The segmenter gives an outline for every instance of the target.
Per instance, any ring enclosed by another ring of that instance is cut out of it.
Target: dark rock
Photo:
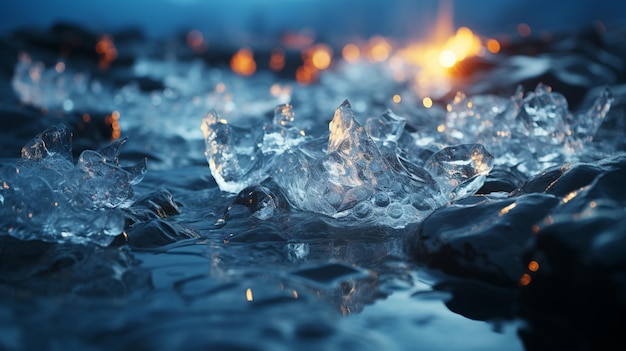
[[[523,273],[522,254],[524,247],[533,235],[532,230],[533,224],[543,218],[547,212],[560,201],[554,196],[545,194],[528,194],[517,197],[499,200],[485,199],[481,202],[467,206],[462,203],[453,204],[436,210],[424,221],[410,243],[411,252],[417,261],[454,276],[476,279],[496,285],[513,287],[517,285],[520,277]]]

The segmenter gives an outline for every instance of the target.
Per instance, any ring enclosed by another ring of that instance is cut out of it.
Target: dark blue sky
[[[215,36],[241,38],[252,32],[256,34],[271,35],[286,30],[296,30],[307,27],[327,36],[346,35],[357,35],[365,37],[375,34],[403,37],[414,37],[427,36],[428,29],[436,17],[438,0],[192,0],[111,0],[105,1],[65,0],[19,0],[5,4],[0,14],[0,31],[4,32],[18,28],[30,26],[44,27],[61,20],[76,22],[98,31],[110,31],[123,27],[138,27],[151,37],[161,37],[184,30],[195,28]],[[623,24],[626,19],[626,1],[616,0],[584,0],[580,1],[562,0],[457,0],[453,2],[455,26],[466,25],[478,33],[486,36],[514,32],[518,22],[528,23],[534,31],[564,31],[591,25],[595,19],[608,24]]]

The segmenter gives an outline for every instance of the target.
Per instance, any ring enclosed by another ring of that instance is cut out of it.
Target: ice
[[[452,201],[460,199],[476,193],[482,185],[486,176],[493,167],[494,161],[493,156],[487,152],[481,144],[464,144],[445,148],[431,156],[426,164],[426,168],[434,178],[438,181],[441,186],[443,193],[448,195],[449,200]]]
[[[295,127],[292,106],[278,106],[272,125],[265,127],[263,141],[258,147],[243,147],[251,142],[249,137],[235,141],[235,129],[221,120],[214,111],[204,118],[202,127],[206,137],[207,158],[213,175],[222,191],[239,192],[239,198],[251,198],[245,188],[269,178],[280,188],[291,208],[321,214],[341,225],[349,226],[367,223],[395,228],[401,228],[424,219],[431,211],[451,201],[472,195],[479,189],[493,165],[493,157],[480,145],[463,145],[438,151],[425,161],[427,168],[416,165],[401,155],[396,143],[403,133],[405,119],[387,111],[377,118],[369,119],[368,129],[358,122],[349,101],[345,100],[335,111],[327,134],[317,138],[302,137]],[[254,128],[239,131],[249,135]],[[261,219],[269,218],[263,211],[262,218],[255,216]],[[371,137],[367,130],[376,135],[376,139]]]
[[[76,165],[72,162],[71,143],[71,132],[63,125],[55,125],[39,134],[23,147],[21,159],[14,165],[5,165],[0,168],[0,177],[2,184],[0,191],[0,210],[3,232],[22,240],[38,240],[61,243],[67,242],[85,244],[90,242],[107,246],[115,236],[123,232],[125,219],[121,209],[131,205],[134,193],[132,186],[141,180],[146,171],[146,160],[128,168],[121,167],[118,160],[119,150],[124,141],[118,141],[100,151],[86,150],[82,152]]]
[[[603,90],[593,106],[584,113],[577,114],[569,110],[567,101],[563,95],[542,84],[538,84],[535,90],[525,94],[520,86],[512,97],[507,99],[492,95],[479,95],[470,98],[459,92],[448,106],[445,129],[446,141],[452,145],[462,143],[480,143],[495,156],[495,164],[516,168],[528,175],[532,175],[546,168],[575,160],[583,152],[583,148],[590,143],[610,108],[613,98],[608,89]]]

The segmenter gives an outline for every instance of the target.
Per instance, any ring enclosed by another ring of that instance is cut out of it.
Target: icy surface
[[[318,139],[304,138],[292,125],[295,118],[291,106],[278,106],[272,124],[264,128],[263,142],[254,146],[254,129],[237,131],[212,110],[203,120],[202,129],[205,135],[207,160],[213,175],[222,190],[235,193],[270,176],[281,188],[290,204],[297,209],[323,214],[341,221],[346,225],[370,223],[399,228],[421,220],[434,209],[450,201],[472,195],[479,189],[493,164],[493,157],[480,145],[467,145],[442,149],[428,159],[428,169],[398,159],[396,143],[403,131],[405,120],[388,111],[376,119],[368,119],[368,131],[356,119],[350,104],[346,99],[337,109],[329,125],[329,134]],[[369,133],[375,134],[376,143]]]
[[[53,242],[92,243],[107,245],[124,230],[124,216],[120,209],[128,207],[132,204],[134,192],[132,186],[140,181],[147,170],[145,161],[128,168],[121,167],[118,158],[124,140],[117,141],[99,151],[86,150],[81,153],[76,164],[72,163],[71,142],[71,132],[63,125],[56,125],[39,134],[30,142],[22,148],[21,158],[15,165],[3,165],[0,169],[0,180],[2,184],[0,191],[0,201],[1,225],[9,235],[25,240],[40,240]]]
[[[613,98],[609,89],[604,89],[593,105],[584,113],[575,114],[569,111],[567,101],[563,95],[540,83],[534,91],[528,92],[525,96],[520,86],[510,100],[492,95],[483,95],[468,97],[459,92],[448,106],[445,133],[448,143],[466,143],[475,142],[483,144],[495,157],[496,164],[505,165],[510,167],[515,166],[528,175],[532,175],[548,167],[576,160],[582,154],[584,146],[589,144],[610,108]]]

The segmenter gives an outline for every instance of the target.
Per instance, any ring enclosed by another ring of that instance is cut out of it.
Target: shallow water
[[[2,172],[20,163],[20,148],[50,125],[62,122],[72,131],[74,159],[85,149],[96,150],[108,144],[115,129],[112,110],[117,111],[123,137],[128,137],[118,157],[123,167],[147,158],[147,171],[141,181],[133,185],[132,206],[115,208],[125,214],[124,232],[102,246],[96,241],[77,244],[58,239],[25,240],[13,231],[15,208],[4,211],[0,241],[0,348],[9,350],[38,349],[208,349],[245,350],[340,349],[379,350],[383,349],[516,350],[580,344],[582,349],[606,346],[624,330],[624,221],[623,174],[626,167],[624,141],[624,81],[611,81],[615,100],[593,143],[588,139],[583,152],[570,159],[552,138],[516,139],[503,146],[498,138],[488,147],[499,161],[478,186],[427,213],[428,217],[392,228],[383,221],[354,222],[286,205],[261,218],[237,200],[237,194],[220,191],[204,156],[205,145],[200,128],[202,117],[213,107],[230,120],[249,129],[255,120],[270,121],[275,106],[291,100],[305,135],[324,135],[339,103],[348,96],[356,115],[363,119],[377,116],[387,108],[407,118],[405,133],[432,142],[419,145],[397,140],[405,149],[409,175],[426,163],[443,136],[433,131],[448,118],[448,128],[457,126],[440,104],[429,111],[411,99],[411,86],[391,80],[385,67],[365,64],[330,71],[319,84],[305,87],[280,80],[281,93],[270,93],[276,77],[262,75],[247,80],[197,61],[160,61],[153,56],[97,74],[90,84],[66,80],[92,70],[96,62],[67,60],[61,73],[37,67],[36,60],[61,62],[37,45],[21,43],[40,56],[15,55],[13,82],[2,80],[3,88],[15,95],[2,101]],[[141,90],[131,81],[146,72],[160,86],[152,91]],[[16,193],[35,208],[44,201],[41,191]],[[525,156],[524,146],[536,149],[527,169],[509,163]],[[473,100],[499,107],[511,95]],[[393,105],[387,95],[402,88],[403,104]],[[485,73],[485,80],[495,86],[494,69]],[[27,79],[36,70],[44,78],[36,83]],[[362,83],[359,69],[368,72],[367,84]],[[18,222],[44,233],[48,228]],[[29,183],[11,178],[8,185]],[[101,190],[114,194],[115,185]],[[578,336],[562,340],[574,330]],[[578,309],[581,300],[589,307]]]

